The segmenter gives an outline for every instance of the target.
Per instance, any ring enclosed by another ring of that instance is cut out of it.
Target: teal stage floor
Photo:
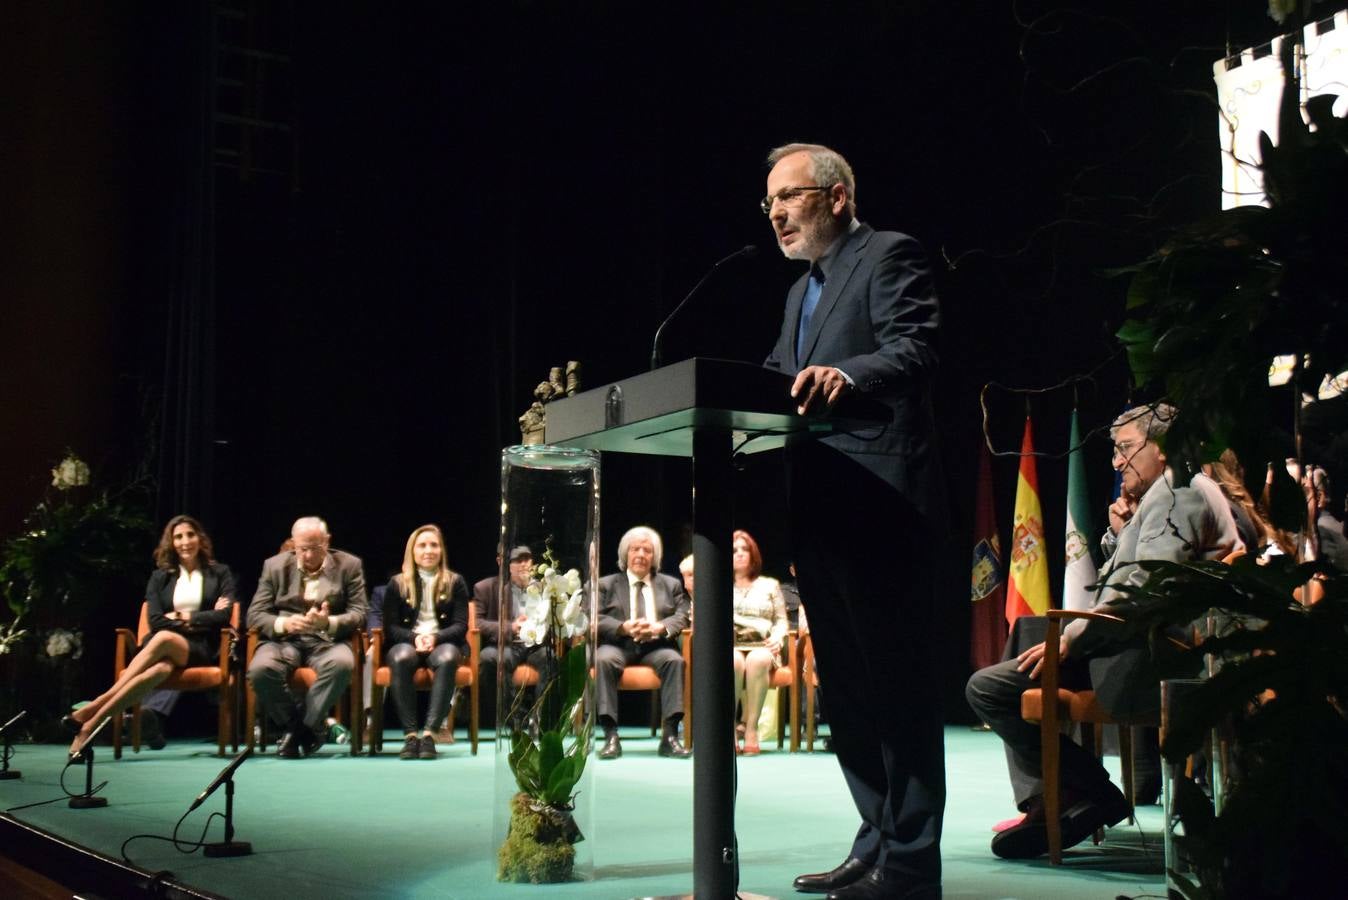
[[[286,761],[269,754],[245,761],[237,776],[235,838],[253,843],[253,856],[221,860],[181,854],[162,841],[135,840],[126,850],[132,862],[149,870],[170,870],[179,881],[225,896],[240,898],[538,898],[624,898],[689,893],[692,889],[692,763],[659,758],[645,731],[627,729],[622,759],[594,763],[595,820],[588,844],[594,863],[592,881],[553,886],[503,885],[494,880],[493,812],[496,765],[494,743],[485,740],[475,758],[462,738],[433,762],[403,762],[395,757],[401,741],[390,731],[381,758],[352,758],[333,744],[308,760]],[[1138,825],[1113,828],[1100,848],[1088,843],[1068,853],[1066,866],[999,861],[988,851],[991,824],[1012,814],[1002,746],[994,735],[951,726],[946,734],[949,793],[943,844],[945,898],[1108,898],[1165,896],[1159,807],[1141,808]],[[798,896],[789,887],[795,874],[832,867],[844,857],[857,822],[833,756],[770,751],[738,762],[738,827],[742,891],[779,897]],[[115,762],[100,748],[95,780],[107,780],[108,808],[74,811],[61,802],[9,813],[16,818],[118,859],[124,839],[136,833],[169,834],[189,803],[223,766],[210,744],[176,741],[160,752],[144,751]],[[65,753],[58,746],[19,746],[11,764],[24,778],[0,783],[0,809],[62,796],[58,778]],[[223,792],[218,792],[183,824],[181,838],[197,838],[211,810],[223,810]],[[72,768],[66,783],[78,790],[84,774]],[[223,839],[217,819],[206,839]]]

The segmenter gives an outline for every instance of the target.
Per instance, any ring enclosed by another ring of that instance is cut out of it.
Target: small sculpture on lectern
[[[547,381],[540,382],[533,392],[535,400],[519,419],[523,445],[535,445],[545,443],[546,415],[545,404],[561,397],[574,395],[580,388],[580,363],[576,361],[568,361],[565,367],[551,367]]]

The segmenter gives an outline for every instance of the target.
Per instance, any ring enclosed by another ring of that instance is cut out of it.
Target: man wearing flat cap
[[[477,582],[474,587],[474,600],[481,641],[479,660],[480,676],[488,687],[494,689],[498,663],[500,667],[503,686],[504,709],[498,710],[498,721],[503,722],[513,705],[515,695],[514,674],[519,664],[524,663],[538,671],[541,683],[551,677],[549,654],[544,647],[526,647],[519,638],[523,621],[525,591],[533,571],[533,553],[528,545],[517,545],[508,553],[509,581],[503,585],[498,574]],[[512,726],[519,727],[521,722],[510,722]],[[502,559],[498,553],[498,571]]]

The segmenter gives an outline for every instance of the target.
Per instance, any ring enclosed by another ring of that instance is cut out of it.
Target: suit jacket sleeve
[[[1136,564],[1145,560],[1185,561],[1200,557],[1205,549],[1215,544],[1218,526],[1212,511],[1199,493],[1187,488],[1172,489],[1163,481],[1148,491],[1133,520],[1128,523],[1118,542],[1118,552],[1106,562],[1100,574],[1104,584],[1091,611],[1125,618],[1137,604],[1126,588],[1142,586],[1151,574]],[[1120,638],[1119,627],[1111,623],[1077,619],[1070,622],[1063,632],[1068,636],[1071,655],[1078,656],[1096,651]],[[1135,535],[1125,534],[1131,528],[1137,529]]]
[[[194,630],[217,630],[229,624],[232,604],[237,601],[234,577],[229,567],[221,563],[212,563],[206,571],[202,602],[200,609],[192,613],[189,625]],[[231,604],[222,609],[215,609],[216,602],[222,598],[230,598]]]
[[[831,361],[831,365],[847,373],[862,393],[892,393],[910,389],[930,377],[937,365],[935,341],[939,318],[938,306],[925,253],[915,239],[896,233],[877,261],[868,286],[868,309],[876,346],[872,350]]]
[[[462,645],[466,642],[468,627],[468,604],[470,600],[465,580],[461,575],[455,574],[449,589],[450,620],[448,624],[438,630],[436,634],[436,645],[447,643]]]
[[[283,587],[285,560],[293,558],[287,554],[271,558],[264,562],[255,593],[250,603],[247,615],[247,624],[250,629],[256,628],[263,640],[275,637],[274,626],[279,613],[277,602]]]
[[[145,594],[148,620],[151,632],[166,630],[177,630],[177,623],[166,618],[166,613],[173,610],[173,592],[176,581],[176,574],[162,569],[156,569],[149,578]]]
[[[625,594],[626,576],[623,572],[602,577],[599,582],[599,600],[598,633],[601,641],[609,643],[619,643],[624,637],[620,630],[627,617],[627,612],[619,608],[623,598],[619,596],[619,580]]]
[[[368,606],[368,595],[364,580],[363,565],[360,559],[340,551],[330,551],[339,562],[339,568],[341,576],[341,590],[344,601],[344,611],[329,617],[336,622],[334,639],[339,640],[346,638],[353,632],[364,628]]]
[[[410,609],[407,598],[403,596],[400,586],[401,578],[395,575],[390,580],[383,594],[383,627],[385,636],[384,645],[386,649],[397,643],[412,643],[413,631],[404,620],[405,610]]]
[[[483,646],[496,646],[499,638],[500,627],[499,614],[501,607],[498,587],[500,578],[489,578],[477,582],[474,587],[473,601],[476,607],[477,622]]]
[[[676,637],[688,627],[691,601],[683,586],[681,579],[677,579],[672,576],[661,574],[658,579],[668,592],[673,609],[660,622],[670,637]]]

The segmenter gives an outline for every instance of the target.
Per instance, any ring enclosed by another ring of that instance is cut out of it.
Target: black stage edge
[[[227,900],[222,896],[177,882],[170,872],[152,872],[100,853],[18,820],[7,814],[0,814],[0,854],[76,892],[103,897],[136,898],[203,898],[207,900]]]

